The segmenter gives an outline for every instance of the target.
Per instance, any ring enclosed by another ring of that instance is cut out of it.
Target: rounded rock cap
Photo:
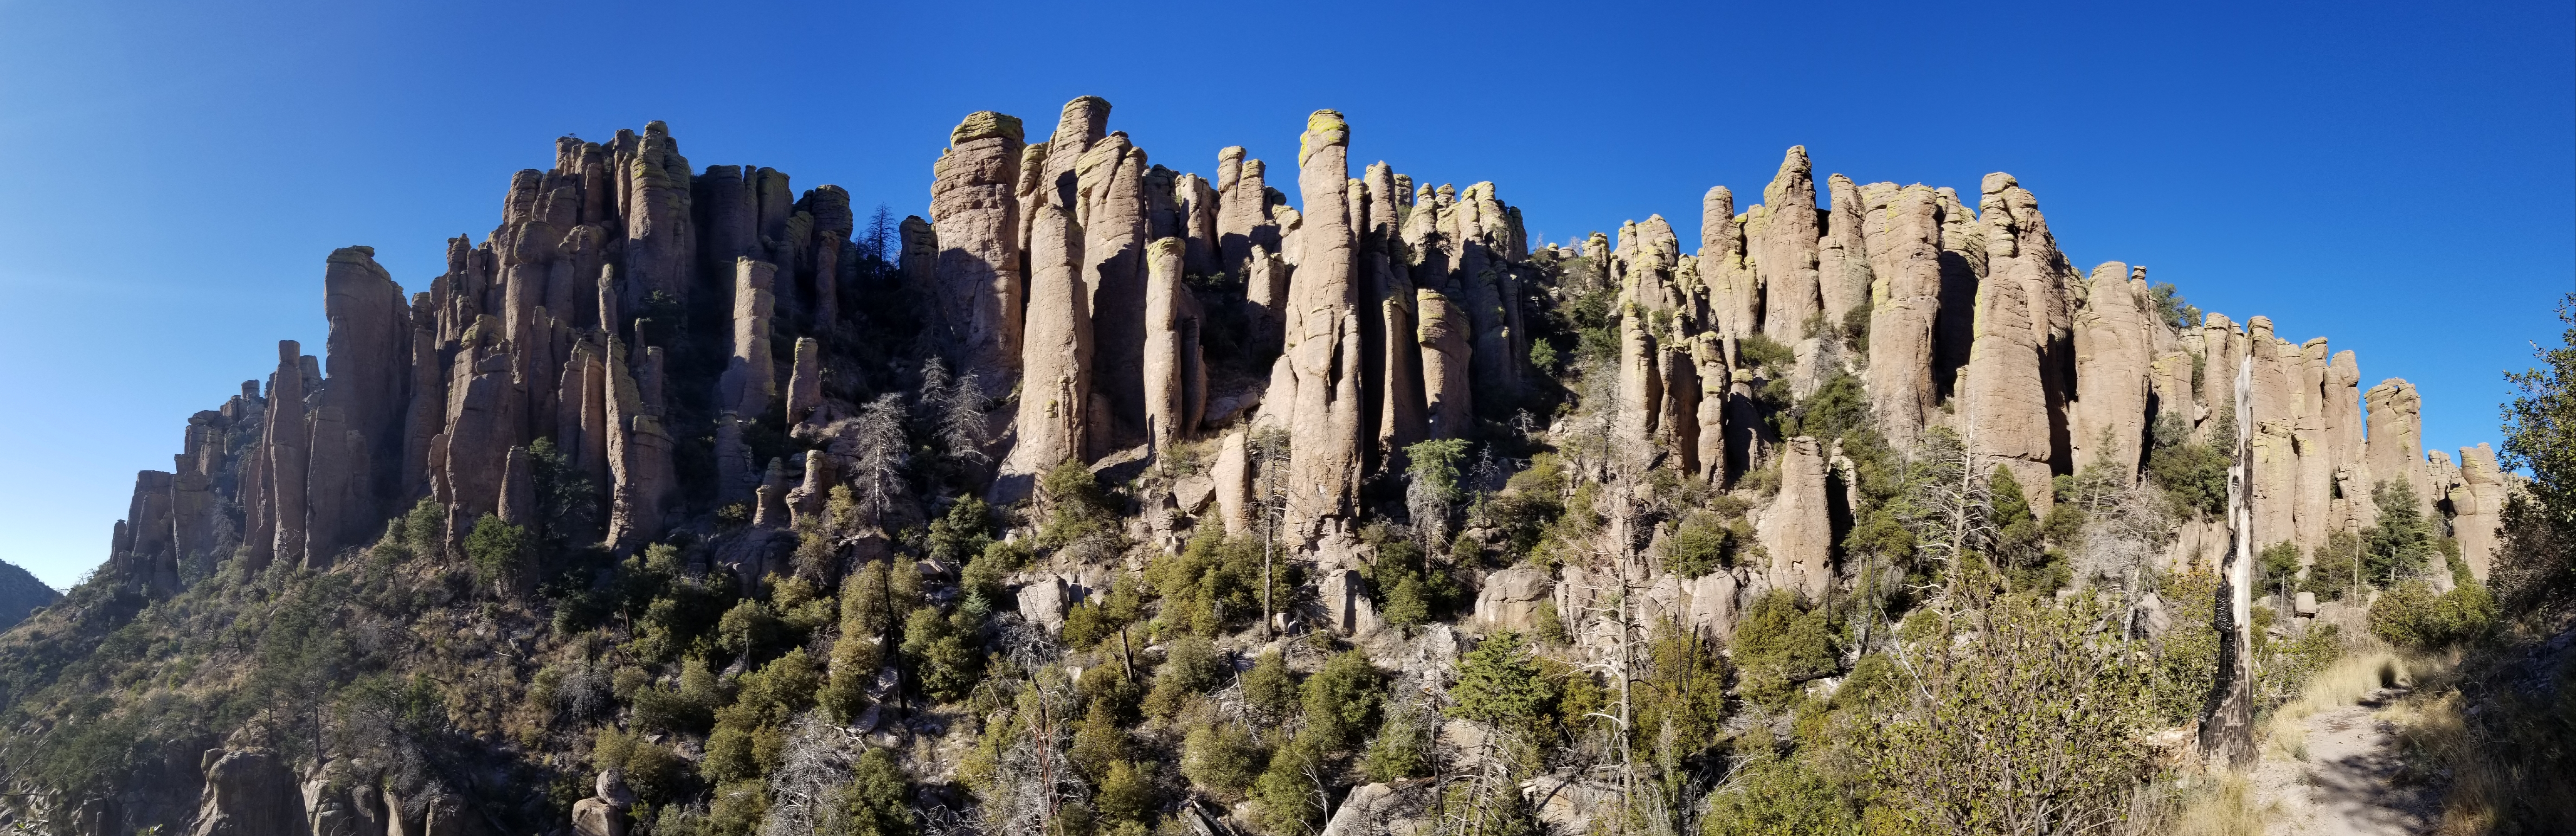
[[[1022,122],[1019,118],[993,111],[980,111],[967,115],[957,127],[952,130],[951,140],[953,145],[961,145],[975,140],[994,137],[1003,137],[1015,143],[1024,141],[1024,131]]]

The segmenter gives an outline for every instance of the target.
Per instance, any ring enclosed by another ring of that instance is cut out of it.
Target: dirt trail
[[[2405,694],[2403,689],[2378,689],[2358,704],[2316,713],[2306,720],[2305,760],[2267,759],[2254,777],[2259,797],[2276,805],[2281,814],[2267,830],[2276,836],[2419,836],[2430,833],[2438,819],[2438,794],[2428,787],[2402,784],[2399,775],[2403,765],[2389,724],[2371,715]]]

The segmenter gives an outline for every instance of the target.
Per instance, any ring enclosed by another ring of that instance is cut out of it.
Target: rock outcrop
[[[1759,539],[1770,560],[1766,571],[1770,587],[1796,590],[1810,600],[1820,600],[1834,579],[1832,552],[1834,540],[1827,487],[1827,464],[1823,449],[1816,439],[1802,436],[1786,440],[1780,462],[1780,491],[1758,526]]]
[[[446,557],[485,515],[532,524],[543,518],[534,445],[551,442],[603,511],[579,536],[625,554],[739,503],[755,530],[721,546],[740,566],[782,565],[788,527],[821,519],[837,480],[863,479],[842,421],[920,367],[863,365],[851,342],[899,322],[994,404],[973,485],[1008,503],[1056,465],[1176,464],[1144,530],[1172,548],[1191,519],[1210,514],[1237,536],[1275,512],[1292,550],[1342,593],[1326,614],[1341,630],[1363,632],[1360,525],[1403,504],[1405,447],[1429,439],[1552,441],[1535,413],[1563,404],[1612,410],[1611,427],[1659,466],[1750,499],[1766,564],[1679,578],[1651,570],[1641,581],[1658,611],[1723,636],[1747,597],[1777,587],[1820,598],[1837,583],[1838,527],[1851,525],[1852,486],[1835,481],[1832,439],[1778,437],[1782,409],[1798,410],[1826,386],[1856,386],[1872,424],[1901,456],[1941,429],[1963,440],[1976,473],[2008,472],[2044,516],[2056,477],[2098,467],[2135,482],[2163,415],[2208,441],[2228,422],[2238,364],[2251,364],[2254,536],[2308,546],[2378,518],[2372,487],[2402,481],[2459,536],[2473,573],[2486,573],[2510,482],[2481,447],[2427,457],[2415,388],[2393,379],[2365,390],[2354,353],[2277,337],[2268,317],[2176,324],[2141,269],[2109,261],[2082,277],[2058,246],[2029,191],[2008,174],[1988,175],[1971,207],[1949,189],[1819,175],[1803,148],[1789,149],[1758,204],[1739,212],[1726,186],[1704,193],[1696,255],[1661,216],[1536,249],[1493,183],[1419,183],[1382,161],[1352,172],[1350,127],[1337,111],[1314,111],[1303,128],[1293,197],[1270,187],[1263,162],[1226,147],[1211,178],[1154,165],[1096,97],[1068,101],[1045,140],[1027,143],[1019,119],[987,110],[962,118],[934,165],[929,216],[892,224],[889,252],[859,248],[846,190],[791,191],[787,174],[758,166],[691,167],[661,122],[604,142],[558,141],[552,168],[514,174],[491,235],[449,239],[445,270],[409,296],[364,246],[336,249],[324,263],[327,352],[315,358],[286,341],[266,382],[190,419],[171,470],[143,471],[111,547],[109,575],[153,596],[174,593],[237,550],[253,570],[277,561],[321,569],[416,506],[442,512]],[[1554,332],[1584,281],[1611,292],[1600,321],[1609,402],[1583,404],[1561,357],[1578,337]],[[1476,616],[1489,629],[1525,629],[1558,580],[1510,568],[1486,579]],[[1023,606],[1059,623],[1075,588],[1024,585]],[[2186,560],[2211,543],[2208,520],[2181,520]],[[1739,479],[1775,468],[1778,494],[1740,493]]]
[[[305,833],[307,824],[298,786],[287,765],[274,753],[263,749],[247,749],[234,751],[210,750],[206,753],[205,784],[198,812],[190,830],[192,836],[294,836]]]

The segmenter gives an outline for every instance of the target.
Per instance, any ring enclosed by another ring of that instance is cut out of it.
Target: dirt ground
[[[2319,712],[2306,719],[2305,759],[2268,758],[2253,776],[2258,803],[2269,805],[2280,813],[2266,830],[2276,836],[2417,836],[2430,833],[2439,819],[2439,791],[2402,780],[2402,762],[2389,724],[2373,715],[2405,694],[2405,689],[2387,688],[2373,692],[2357,705]]]

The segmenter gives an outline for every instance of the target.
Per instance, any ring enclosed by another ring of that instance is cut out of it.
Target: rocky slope
[[[2083,270],[2055,244],[2033,193],[1999,172],[1973,192],[1825,176],[1795,147],[1750,206],[1719,185],[1704,197],[1696,255],[1659,215],[1565,244],[1532,241],[1494,183],[1432,184],[1349,156],[1365,135],[1329,109],[1307,117],[1288,185],[1238,147],[1219,150],[1212,177],[1157,165],[1086,96],[1040,137],[1003,113],[967,115],[936,162],[928,218],[863,220],[838,186],[799,190],[769,167],[690,164],[661,122],[599,142],[558,139],[551,168],[515,174],[492,233],[449,239],[447,271],[406,292],[363,245],[330,252],[322,275],[329,339],[318,357],[282,341],[275,371],[188,422],[171,471],[143,471],[105,567],[73,603],[1,641],[16,765],[58,754],[72,722],[136,715],[147,694],[229,707],[136,725],[89,784],[18,774],[35,798],[14,814],[92,833],[160,823],[202,832],[468,832],[481,828],[623,833],[635,805],[615,746],[670,747],[704,777],[641,788],[657,834],[722,820],[735,787],[760,787],[770,822],[791,814],[790,767],[718,772],[726,714],[636,745],[644,694],[716,668],[728,694],[756,691],[787,646],[810,655],[806,694],[780,700],[764,734],[826,716],[850,732],[833,775],[865,769],[869,747],[900,751],[919,815],[1004,823],[1009,804],[966,749],[1025,710],[940,684],[910,638],[973,612],[967,640],[1047,694],[1040,671],[1113,664],[1129,684],[1196,633],[1246,677],[1265,646],[1314,682],[1331,670],[1273,632],[1354,648],[1402,682],[1441,692],[1475,638],[1505,630],[1567,633],[1554,658],[1575,666],[1624,656],[1637,626],[1670,622],[1722,649],[1766,599],[1815,610],[1887,595],[1883,556],[1924,578],[1931,534],[1892,547],[1894,469],[1954,454],[1968,480],[2011,487],[2034,522],[2062,503],[2090,503],[2095,527],[2032,536],[2014,584],[2147,590],[2152,577],[2207,568],[2228,546],[2223,521],[2158,456],[2231,441],[2240,367],[2251,391],[2253,537],[2314,561],[2335,535],[2378,524],[2377,486],[2403,483],[2483,579],[2507,485],[2487,447],[2424,451],[2416,389],[2395,378],[2366,387],[2354,353],[2278,337],[2267,317],[2199,316],[2120,261]],[[256,671],[289,670],[261,632],[197,646],[182,634],[214,613],[259,612],[267,631],[320,578],[351,579],[322,633],[360,635],[364,670],[443,706],[447,724],[404,745],[342,740],[323,709],[235,704]],[[1107,616],[1154,567],[1240,541],[1262,558],[1205,626],[1180,628],[1183,582],[1153,582],[1151,615]],[[1164,771],[1134,822],[1277,828],[1254,792]],[[1334,816],[1425,820],[1418,785],[1361,779],[1348,764],[1318,785]],[[784,618],[773,648],[713,623],[651,632],[703,585],[707,599]],[[916,574],[932,620],[859,622],[860,578]],[[1593,815],[1608,795],[1537,777],[1531,803],[1551,822]],[[112,651],[195,666],[154,678],[90,659]],[[593,705],[538,711],[531,706],[609,671]],[[1865,626],[1816,677],[1834,682],[1874,646]],[[79,682],[119,684],[131,700],[79,706],[65,694]],[[1106,770],[1074,795],[1113,823]],[[2155,497],[2152,520],[2109,510],[2104,496]],[[872,679],[838,716],[814,693]],[[1449,753],[1477,726],[1456,719],[1436,737]],[[1146,719],[1135,751],[1158,751]]]

